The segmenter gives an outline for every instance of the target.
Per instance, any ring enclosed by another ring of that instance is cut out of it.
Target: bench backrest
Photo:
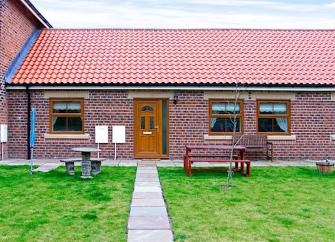
[[[259,147],[262,148],[267,146],[267,136],[265,135],[244,135],[240,136],[235,136],[234,139],[234,143],[237,142],[236,145],[241,145],[246,147],[247,149],[248,147],[250,148],[254,147],[255,148]]]

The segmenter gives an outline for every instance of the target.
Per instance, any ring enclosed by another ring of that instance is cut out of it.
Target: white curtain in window
[[[80,103],[69,103],[68,102],[67,107],[68,110],[73,112],[74,111],[80,112]]]
[[[278,125],[281,129],[282,130],[285,132],[288,132],[288,122],[287,118],[276,118],[276,121]]]
[[[53,107],[56,112],[62,110],[66,110],[66,103],[54,103]]]
[[[216,122],[217,118],[212,118],[211,121],[211,128],[213,128]]]

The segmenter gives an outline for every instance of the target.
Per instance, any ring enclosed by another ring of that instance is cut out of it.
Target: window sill
[[[267,138],[270,141],[295,141],[296,139],[296,135],[268,135]],[[232,135],[210,135],[206,134],[205,136],[204,134],[204,139],[207,140],[230,140],[232,139]],[[335,141],[335,135],[333,135],[333,138],[334,139],[330,138]]]
[[[204,137],[205,140],[230,140],[232,139],[232,135],[211,135],[205,134]]]
[[[296,141],[296,135],[269,135],[268,134],[267,139],[270,141]]]
[[[44,136],[45,139],[90,139],[90,134],[85,134],[87,133],[83,134],[57,134],[45,133]]]

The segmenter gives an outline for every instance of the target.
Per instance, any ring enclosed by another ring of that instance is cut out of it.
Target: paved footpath
[[[173,234],[171,224],[169,219],[165,202],[163,198],[162,190],[158,174],[157,168],[155,163],[145,165],[138,165],[134,189],[128,223],[128,241],[131,242],[139,241],[144,242],[169,242],[173,241]]]

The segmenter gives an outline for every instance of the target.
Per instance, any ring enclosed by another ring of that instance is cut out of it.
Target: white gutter
[[[49,26],[45,24],[45,22],[37,15],[33,9],[31,9],[31,8],[24,0],[20,0],[20,1],[35,17],[45,26],[43,27],[49,28]]]
[[[227,87],[227,86],[218,87],[200,86],[29,86],[28,88],[31,90],[189,90],[220,91],[231,91],[236,90],[236,87],[232,86]],[[295,92],[299,91],[308,92],[313,92],[317,91],[322,92],[335,92],[335,87],[266,87],[239,87],[239,91],[290,91]],[[25,90],[27,86],[7,86],[6,89],[9,90]]]

